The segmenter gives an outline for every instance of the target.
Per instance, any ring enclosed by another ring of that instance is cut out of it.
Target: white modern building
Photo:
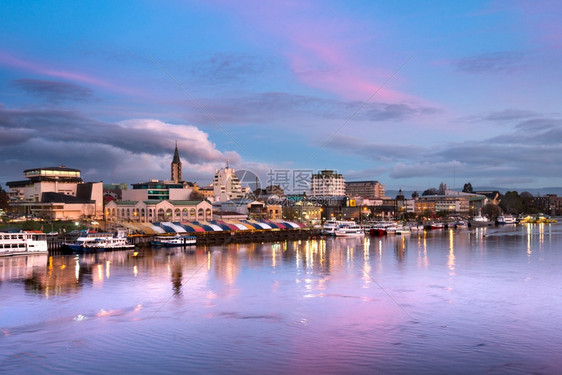
[[[342,175],[335,173],[331,170],[323,170],[319,172],[321,173],[313,174],[311,178],[311,196],[346,196],[346,188],[345,181]]]
[[[244,192],[239,179],[235,173],[235,169],[229,167],[228,162],[226,168],[223,168],[216,170],[213,182],[214,202],[225,202],[230,200],[244,198]]]

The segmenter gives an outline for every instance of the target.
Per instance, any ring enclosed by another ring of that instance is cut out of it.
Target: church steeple
[[[181,181],[182,181],[182,164],[179,156],[179,152],[177,146],[177,140],[176,142],[175,149],[173,159],[171,165],[171,178],[173,182],[177,183]]]

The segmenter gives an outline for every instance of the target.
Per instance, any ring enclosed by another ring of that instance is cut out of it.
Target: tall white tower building
[[[216,170],[213,183],[214,201],[224,202],[233,199],[243,198],[244,196],[240,180],[238,178],[235,173],[235,169],[229,167],[228,160],[227,163],[226,168],[223,168]]]

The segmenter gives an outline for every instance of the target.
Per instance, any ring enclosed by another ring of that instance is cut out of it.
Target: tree
[[[488,203],[482,208],[481,213],[482,215],[487,217],[490,221],[494,221],[498,218],[497,217],[501,215],[501,211],[500,207],[492,203]]]
[[[462,192],[469,193],[473,193],[473,188],[470,182],[464,184]]]
[[[9,197],[6,191],[2,188],[1,183],[0,185],[0,209],[5,210],[3,211],[8,211],[9,207]]]
[[[506,213],[514,215],[520,214],[524,212],[524,206],[523,201],[517,191],[509,191],[505,193],[505,194],[499,204],[500,208]]]
[[[414,191],[411,196],[412,196],[412,199],[417,199],[419,197],[419,193],[416,191]]]
[[[433,195],[437,195],[438,193],[438,191],[434,188],[430,188],[426,190],[422,193],[422,196]]]
[[[196,191],[192,191],[190,194],[190,200],[201,201],[201,200],[205,200],[205,198],[200,192]]]

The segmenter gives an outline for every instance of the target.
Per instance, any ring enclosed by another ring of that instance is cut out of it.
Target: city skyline
[[[349,180],[378,180],[388,189],[421,190],[444,183],[460,189],[466,181],[475,186],[535,188],[562,185],[559,169],[562,159],[562,118],[556,101],[562,72],[556,67],[562,58],[562,26],[557,20],[562,13],[562,4],[551,1],[475,1],[467,3],[433,2],[427,4],[411,1],[394,4],[383,2],[262,2],[190,1],[122,3],[101,2],[85,5],[72,2],[22,2],[0,4],[3,26],[0,32],[0,167],[2,171],[0,183],[21,179],[24,169],[60,165],[81,169],[84,180],[133,183],[151,178],[168,179],[176,140],[183,165],[183,179],[204,185],[212,181],[215,170],[230,161],[233,168],[251,170],[265,181],[268,170],[335,170]]]

